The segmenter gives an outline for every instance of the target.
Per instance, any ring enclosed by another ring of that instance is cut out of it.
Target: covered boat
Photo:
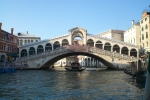
[[[71,67],[65,67],[66,70],[71,71],[82,71],[86,69],[82,67],[81,67],[79,63],[71,63]]]

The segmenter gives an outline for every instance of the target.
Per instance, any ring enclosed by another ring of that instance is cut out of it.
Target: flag
[[[144,96],[144,100],[150,100],[150,51],[148,54],[148,62],[147,73],[146,80],[145,89]]]

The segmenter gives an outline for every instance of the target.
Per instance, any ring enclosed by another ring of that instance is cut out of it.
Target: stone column
[[[37,46],[35,49],[35,53],[37,56]]]
[[[104,51],[104,46],[105,46],[103,43],[102,48]]]
[[[25,40],[23,38],[22,41],[22,45],[24,45]]]
[[[119,53],[121,54],[121,47]]]
[[[52,44],[52,50],[54,50],[54,44]]]
[[[128,56],[130,56],[130,50],[128,50]]]
[[[113,47],[111,45],[111,52],[113,52]]]

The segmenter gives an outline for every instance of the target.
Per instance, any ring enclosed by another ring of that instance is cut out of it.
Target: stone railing
[[[113,52],[101,49],[93,47],[89,47],[89,52],[93,52],[94,54],[94,52],[105,55],[112,56],[110,57],[116,58],[128,60],[137,60],[138,58],[137,57],[133,57],[132,55],[132,57],[124,54],[116,53],[118,52]]]
[[[127,55],[116,53],[118,52],[113,52],[101,49],[95,47],[81,46],[77,46],[69,45],[71,46],[62,47],[58,49],[52,50],[54,51],[49,51],[38,54],[28,56],[30,57],[25,56],[27,57],[23,57],[17,58],[15,62],[25,62],[41,58],[46,58],[44,57],[51,56],[56,55],[56,56],[65,52],[88,52],[101,54],[109,56],[115,58],[123,59],[128,60],[137,60],[137,59],[136,57],[132,57]]]
[[[110,41],[113,42],[111,41],[116,42],[122,44],[128,45],[131,46],[138,47],[135,45],[130,43],[122,42],[124,41],[115,40],[104,37],[102,37],[95,35],[88,34],[88,36],[101,39]]]
[[[48,56],[57,55],[65,52],[69,52],[69,50],[65,48],[58,48],[60,49],[56,49],[52,51],[43,52],[38,54],[28,56],[27,58],[27,56],[23,57],[17,58],[15,62],[25,62],[30,61],[35,59],[44,58]]]

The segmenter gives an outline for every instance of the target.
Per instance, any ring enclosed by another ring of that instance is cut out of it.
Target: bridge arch
[[[27,56],[27,50],[25,49],[24,48],[21,52],[21,57]]]
[[[54,44],[54,49],[60,48],[60,42],[59,41],[55,41]]]
[[[42,45],[38,45],[37,50],[37,54],[40,53],[44,52],[44,49]]]
[[[29,50],[29,55],[32,55],[36,53],[35,48],[34,47],[30,47]]]
[[[111,44],[108,42],[106,42],[104,46],[104,50],[112,51],[111,50]]]
[[[115,44],[113,47],[113,51],[117,51],[115,52],[120,53],[120,49],[119,45]]]
[[[94,47],[94,43],[93,39],[88,39],[87,42],[87,46],[89,46]]]
[[[133,48],[130,50],[130,56],[138,57],[137,56],[137,50]]]
[[[62,45],[63,47],[69,44],[68,39],[63,39],[62,41]]]
[[[122,46],[121,53],[122,54],[128,55],[129,48],[128,50],[128,48],[124,46],[123,48]]]
[[[99,39],[97,42],[96,40],[95,46],[96,48],[103,49],[103,44]]]
[[[59,54],[61,55],[56,56],[53,58],[44,63],[40,68],[40,69],[44,68],[48,68],[56,62],[61,59],[67,57],[77,55],[81,55],[86,56],[97,59],[99,61],[103,63],[104,65],[108,67],[109,70],[109,68],[112,69],[110,68],[115,69],[117,68],[111,63],[105,59],[102,58],[94,54],[87,52],[66,52],[63,54]],[[87,58],[85,62],[86,64],[84,65],[90,65],[86,63],[89,63],[90,59],[91,58]]]
[[[46,43],[45,47],[45,51],[51,51],[52,49],[52,44],[50,43]]]

